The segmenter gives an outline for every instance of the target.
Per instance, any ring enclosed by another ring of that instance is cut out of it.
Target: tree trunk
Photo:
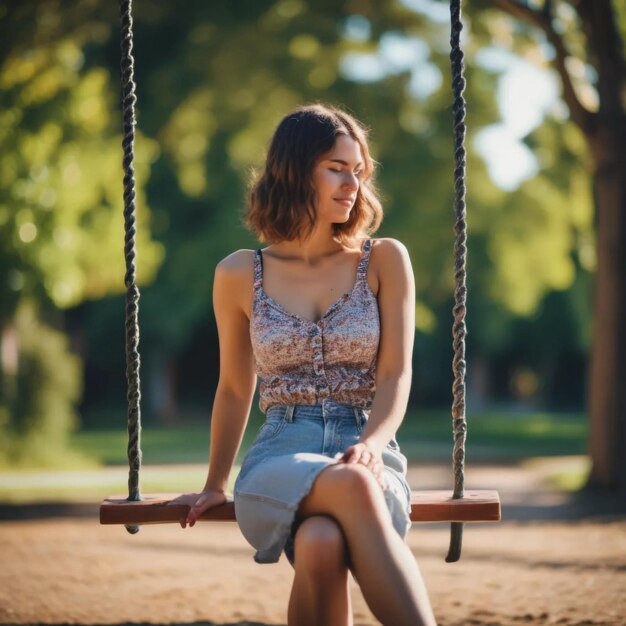
[[[587,487],[614,489],[626,494],[626,465],[623,460],[626,453],[626,333],[624,327],[626,321],[626,115],[618,119],[608,117],[590,141],[596,164],[594,188],[597,222],[597,267],[593,299],[593,340],[589,384],[588,408],[591,419],[589,453],[592,459],[592,467]]]
[[[19,360],[19,350],[17,332],[14,324],[12,320],[6,320],[2,325],[0,335],[0,403],[4,403],[8,406],[15,400],[16,388],[16,378],[18,370]]]
[[[176,423],[179,418],[177,383],[178,375],[178,364],[176,359],[156,352],[151,359],[152,364],[149,382],[151,405],[155,420],[158,424],[166,426]]]
[[[545,0],[541,9],[517,0],[491,0],[490,4],[497,6],[514,17],[525,21],[544,31],[555,52],[552,64],[561,77],[563,97],[570,111],[570,118],[584,133],[593,157],[594,196],[596,221],[597,265],[593,298],[593,332],[588,401],[590,424],[589,453],[593,462],[586,487],[616,490],[626,496],[626,343],[626,184],[626,61],[623,42],[611,0],[570,0],[571,8],[578,14],[586,39],[586,59],[579,59],[593,65],[598,77],[595,84],[599,98],[599,111],[589,111],[579,99],[567,66],[568,51],[560,31],[554,27],[553,2]]]

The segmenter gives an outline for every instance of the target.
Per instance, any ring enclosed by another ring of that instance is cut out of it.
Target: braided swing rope
[[[127,451],[129,464],[128,501],[141,501],[139,478],[142,455],[140,443],[141,426],[140,413],[140,375],[138,305],[140,294],[135,281],[136,277],[134,260],[136,255],[135,238],[136,206],[135,202],[134,151],[135,127],[136,123],[135,110],[136,98],[135,94],[132,21],[132,0],[121,0],[120,5],[121,33],[121,65],[122,99],[124,194],[124,215],[125,237],[124,253],[126,265],[125,283],[126,289],[125,341],[126,349],[126,365],[128,412],[128,446]],[[139,531],[139,526],[125,526],[129,533],[134,534]]]
[[[454,375],[453,390],[452,421],[454,445],[453,450],[453,465],[454,481],[453,500],[464,497],[464,466],[467,425],[465,413],[465,381],[466,363],[465,359],[466,313],[466,282],[467,232],[465,194],[465,153],[464,141],[466,132],[465,117],[466,108],[463,93],[466,84],[463,74],[463,53],[460,47],[460,33],[463,27],[461,20],[461,0],[450,0],[451,22],[451,51],[450,55],[453,92],[454,157],[455,161],[454,175],[455,197],[454,201],[455,219],[454,269],[455,273],[455,304],[453,310],[454,321],[452,330],[454,355],[452,367]],[[454,562],[460,559],[462,543],[463,523],[452,522],[449,548],[446,562]]]
[[[140,444],[141,425],[140,418],[140,368],[138,309],[140,294],[135,281],[135,211],[134,144],[136,120],[132,22],[132,0],[120,0],[123,145],[125,246],[124,250],[126,265],[125,283],[126,289],[126,319],[125,326],[128,423],[129,501],[141,501],[139,477],[142,456]],[[463,96],[465,81],[463,74],[463,53],[458,42],[462,27],[461,19],[461,0],[451,0],[451,64],[454,101],[453,105],[455,158],[454,180],[455,188],[455,230],[456,234],[454,250],[455,270],[455,297],[453,333],[454,350],[453,367],[454,376],[452,413],[454,446],[453,455],[454,486],[453,500],[464,496],[464,462],[467,425],[465,415],[465,355],[466,275],[467,235],[465,197],[465,102]],[[458,561],[461,553],[463,523],[453,522],[451,526],[451,538],[446,562]],[[139,531],[139,527],[126,525],[127,531],[133,534]]]

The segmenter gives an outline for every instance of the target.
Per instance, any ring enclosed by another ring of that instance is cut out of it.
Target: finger
[[[342,458],[344,462],[349,463],[354,462],[355,457],[357,452],[355,448],[349,448],[349,449],[345,451],[343,456]]]
[[[371,470],[375,467],[377,463],[377,459],[372,454],[368,452],[364,452],[360,457],[360,462]]]
[[[351,463],[355,463],[358,462],[360,455],[358,448],[353,448],[350,452],[350,454],[347,460],[347,462]]]
[[[365,457],[361,456],[360,458],[359,456],[359,464],[362,465],[363,465],[368,468],[366,469],[371,469],[370,465],[369,467],[369,462]]]

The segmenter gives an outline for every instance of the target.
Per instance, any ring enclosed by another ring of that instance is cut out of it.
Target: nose
[[[347,179],[344,179],[343,187],[347,189],[353,189],[358,190],[359,186],[359,178],[355,174],[347,173]]]

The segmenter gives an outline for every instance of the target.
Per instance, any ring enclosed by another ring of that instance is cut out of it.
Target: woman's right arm
[[[219,379],[212,409],[208,476],[202,492],[195,494],[187,494],[176,499],[176,503],[190,504],[190,510],[186,520],[180,520],[183,527],[188,523],[193,526],[197,518],[206,510],[226,501],[225,492],[230,472],[241,443],[250,412],[257,380],[250,337],[248,316],[249,298],[245,295],[252,292],[249,251],[241,250],[230,255],[218,263],[215,270],[213,290],[213,304],[218,332],[220,363]]]
[[[249,416],[257,380],[249,331],[249,324],[245,283],[243,276],[246,266],[245,251],[241,250],[222,260],[216,267],[213,291],[213,301],[219,341],[220,367],[219,380],[212,409],[209,463],[209,471],[205,487],[225,490],[229,474],[240,446]]]

